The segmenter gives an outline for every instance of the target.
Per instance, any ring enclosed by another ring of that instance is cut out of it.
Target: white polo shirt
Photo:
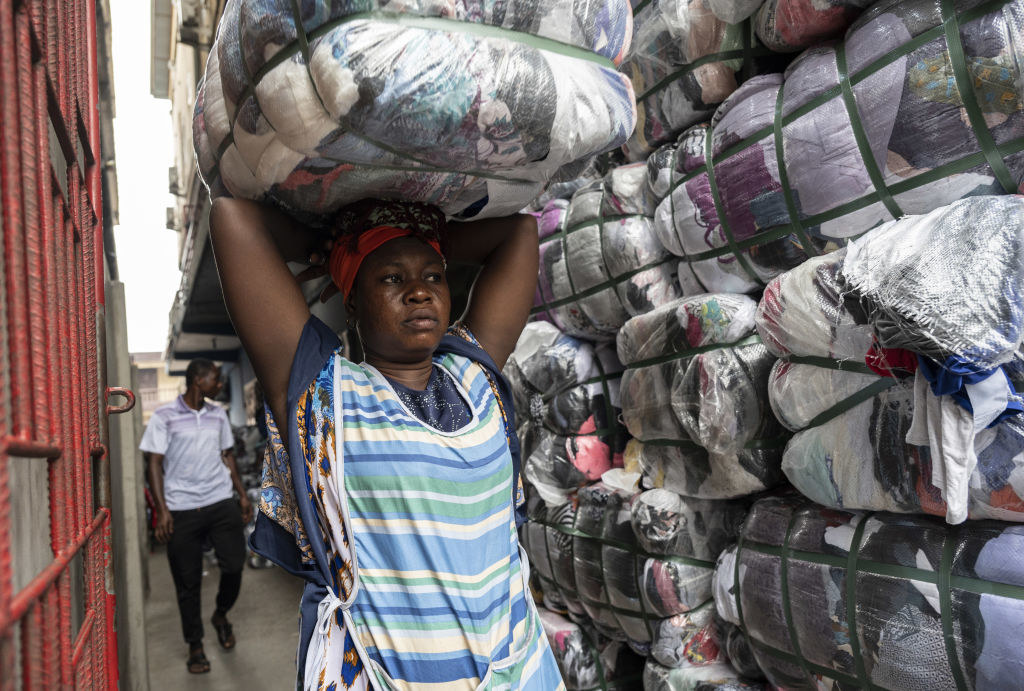
[[[222,460],[222,451],[233,448],[234,440],[226,411],[206,401],[200,410],[193,410],[180,395],[175,401],[162,406],[155,411],[144,433],[140,447],[143,452],[163,454],[164,498],[169,510],[179,511],[205,507],[233,496],[233,489],[230,472]]]

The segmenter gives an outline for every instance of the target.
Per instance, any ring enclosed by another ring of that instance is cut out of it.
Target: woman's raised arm
[[[463,320],[498,366],[502,368],[513,350],[527,320],[534,300],[538,276],[538,234],[536,218],[522,214],[507,217],[464,223],[449,223],[447,228],[450,246],[449,259],[484,264],[474,284]]]
[[[315,236],[279,211],[262,204],[246,200],[219,198],[213,202],[210,221],[210,232],[225,302],[236,332],[263,387],[266,399],[283,435],[288,431],[285,421],[288,380],[294,356],[303,328],[309,317],[308,307],[297,282],[287,267],[286,261],[306,261],[315,248]]]

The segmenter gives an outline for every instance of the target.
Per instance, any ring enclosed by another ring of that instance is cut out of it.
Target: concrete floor
[[[150,689],[154,691],[176,691],[180,689],[212,691],[244,689],[271,690],[294,689],[295,656],[298,640],[298,606],[303,582],[276,567],[265,569],[245,569],[239,599],[229,614],[237,641],[236,647],[228,652],[220,648],[209,620],[213,612],[219,574],[216,566],[207,566],[207,574],[203,579],[202,602],[205,634],[204,647],[212,668],[208,674],[191,675],[186,670],[187,647],[183,640],[173,585],[165,550],[160,546],[149,556],[150,592],[146,602],[146,623]]]

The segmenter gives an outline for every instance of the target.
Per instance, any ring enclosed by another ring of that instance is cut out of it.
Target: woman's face
[[[430,358],[448,328],[450,313],[450,295],[441,256],[421,240],[409,236],[389,241],[367,256],[359,268],[353,292],[346,301],[346,307],[357,320],[360,339],[366,356],[393,363],[414,364]]]

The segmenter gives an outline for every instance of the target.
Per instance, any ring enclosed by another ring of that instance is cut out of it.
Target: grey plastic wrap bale
[[[1017,633],[1024,625],[1024,527],[988,521],[951,527],[934,518],[836,511],[794,497],[763,499],[754,505],[738,547],[723,553],[715,573],[715,600],[720,616],[744,628],[760,665],[773,685],[790,689],[876,688],[901,691],[963,688],[973,690],[1018,688],[1024,672]]]
[[[906,441],[915,413],[914,379],[897,370],[898,377],[883,376],[865,365],[877,336],[898,344],[931,349],[937,341],[952,343],[958,338],[978,338],[978,347],[964,346],[957,352],[1002,360],[1015,341],[1006,340],[1007,329],[1019,333],[1019,306],[1010,305],[1001,290],[1015,291],[1020,269],[1007,262],[1016,254],[1023,204],[1015,197],[974,197],[924,217],[910,217],[871,232],[853,246],[809,261],[770,282],[758,308],[757,327],[765,345],[781,359],[773,368],[769,382],[769,400],[780,422],[795,433],[785,450],[782,471],[802,494],[826,506],[943,515],[949,514],[948,488],[935,468],[953,447],[953,437],[936,452],[931,445],[913,445]],[[966,500],[967,517],[1024,521],[1024,422],[1017,415],[977,434],[973,442],[978,462],[956,496]],[[891,264],[900,270],[869,279],[902,285],[894,304],[913,306],[912,312],[932,315],[938,327],[921,336],[921,328],[909,322],[898,332],[889,311],[879,311],[851,293],[844,266],[851,250],[861,253],[856,266],[863,268],[870,247],[876,256],[887,255],[877,268]],[[1003,368],[1011,380],[1021,380],[1022,356],[1018,346]],[[958,236],[964,218],[972,218],[973,240]],[[915,236],[922,243],[917,257],[902,244]],[[1016,214],[990,216],[993,209],[1016,210]],[[969,317],[965,303],[968,295],[977,311]],[[952,221],[949,236],[939,234],[946,221]],[[921,231],[925,219],[937,234]],[[1003,286],[999,291],[980,288],[986,284]],[[933,257],[936,246],[949,250]],[[1007,243],[999,240],[1004,234],[1014,238]],[[909,285],[915,275],[922,285]]]
[[[626,446],[625,468],[642,474],[644,487],[663,487],[686,497],[721,499],[743,496],[774,486],[782,478],[779,466],[785,438],[768,405],[767,386],[769,373],[775,359],[753,334],[757,302],[744,295],[710,294],[678,300],[627,322],[618,336],[618,354],[626,367],[622,381],[622,419],[633,437]]]
[[[531,322],[525,327],[504,369],[511,386],[520,429],[524,474],[549,503],[563,503],[565,493],[599,479],[608,469],[622,466],[622,453],[628,434],[619,421],[619,389],[622,367],[611,344],[591,344],[564,334],[549,322]]]
[[[616,71],[631,40],[632,22],[628,0],[572,0],[557,4],[516,1],[495,4],[478,0],[392,2],[388,0],[228,0],[196,101],[192,134],[200,169],[213,194],[270,200],[301,217],[316,218],[364,197],[397,198],[432,203],[452,216],[496,216],[521,210],[564,165],[623,144],[636,122],[634,98],[629,80]]]
[[[838,45],[811,48],[800,55],[783,74],[761,75],[744,82],[716,111],[710,124],[693,127],[648,160],[659,203],[654,228],[668,250],[687,260],[679,275],[685,295],[709,292],[757,292],[769,279],[890,219],[926,212],[968,196],[1017,192],[1024,177],[1024,112],[1021,107],[1024,0],[982,3],[975,0],[884,0],[863,13]]]
[[[710,0],[652,0],[638,4],[634,11],[634,32],[630,50],[620,69],[631,78],[637,98],[637,127],[623,148],[630,160],[641,160],[684,128],[709,118],[715,107],[738,87],[741,68],[751,69],[754,56],[750,24],[730,24],[715,16],[710,7]]]
[[[567,334],[595,341],[611,341],[628,317],[646,312],[679,296],[674,261],[652,232],[654,200],[648,187],[643,163],[614,168],[603,179],[576,191],[568,206],[554,202],[545,209],[542,226],[559,228],[541,243],[538,291],[534,314],[555,324]]]
[[[544,606],[549,610],[566,614],[569,618],[578,623],[590,622],[577,594],[573,561],[572,529],[575,523],[576,506],[574,502],[550,506],[544,502],[531,486],[527,485],[529,521],[520,527],[520,540],[529,557],[531,568],[531,575],[542,594]]]
[[[539,613],[542,625],[562,675],[565,688],[570,691],[628,691],[636,688],[641,678],[643,659],[622,643],[608,639],[553,612],[541,609]]]

